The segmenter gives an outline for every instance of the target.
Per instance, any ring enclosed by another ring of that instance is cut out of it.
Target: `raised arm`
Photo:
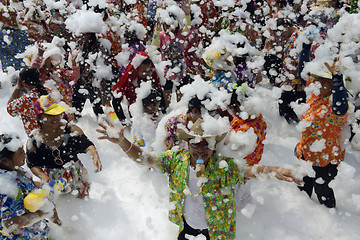
[[[333,62],[330,66],[326,61],[324,64],[332,74],[333,78],[332,77],[333,85],[333,100],[332,109],[334,113],[335,114],[339,116],[345,115],[347,112],[348,108],[348,104],[347,91],[343,81],[343,75],[339,73],[339,64],[338,66],[339,59],[340,58],[336,57]]]
[[[148,167],[158,168],[157,164],[158,158],[157,156],[143,151],[140,147],[134,145],[128,140],[124,136],[124,131],[126,126],[122,127],[120,130],[115,128],[109,119],[105,119],[107,125],[99,123],[100,128],[95,130],[103,135],[98,138],[99,140],[105,139],[111,142],[119,145],[121,148],[127,155],[130,158],[134,161],[140,164],[150,166]]]

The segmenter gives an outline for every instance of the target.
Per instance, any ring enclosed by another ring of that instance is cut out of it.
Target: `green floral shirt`
[[[202,189],[206,218],[207,223],[210,236],[210,239],[235,239],[236,227],[236,209],[234,193],[234,188],[237,183],[241,184],[245,183],[244,172],[240,172],[232,158],[223,157],[219,160],[212,154],[206,169],[205,175],[208,180],[204,185]],[[169,185],[171,189],[170,196],[170,203],[172,207],[169,212],[169,217],[170,221],[176,224],[180,227],[180,233],[184,227],[183,217],[184,202],[186,196],[184,192],[188,187],[188,180],[190,161],[190,152],[187,150],[181,150],[177,152],[167,151],[159,155],[159,160],[158,164],[161,170],[169,176]]]

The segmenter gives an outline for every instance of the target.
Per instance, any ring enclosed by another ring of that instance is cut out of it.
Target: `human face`
[[[53,129],[61,126],[61,122],[63,115],[63,114],[56,115],[42,114],[42,116],[40,118],[40,122],[42,123],[42,127],[45,128],[49,128]]]
[[[193,108],[189,113],[190,120],[194,122],[202,116],[201,112],[201,108]]]
[[[25,152],[23,148],[24,147],[20,147],[14,154],[12,158],[12,159],[14,166],[18,166],[19,167],[24,165],[25,163]]]
[[[159,108],[160,103],[158,102],[154,103],[153,103],[145,107],[144,108],[144,113],[146,113],[154,117],[157,117],[158,116]]]
[[[203,159],[205,164],[206,165],[209,160],[211,155],[213,154],[214,150],[210,149],[208,145],[208,142],[204,139],[198,143],[190,143],[189,141],[189,148],[191,157],[191,161],[192,165],[196,166],[196,160],[199,159]]]
[[[15,151],[11,158],[12,159],[6,158],[2,159],[1,164],[1,168],[2,168],[9,171],[14,171],[15,169],[15,167],[19,167],[24,165],[25,161],[25,152],[22,146],[17,151]]]
[[[147,76],[151,76],[153,71],[152,65],[150,64],[141,64],[138,68],[138,77],[141,79],[146,79]]]
[[[330,79],[323,78],[319,78],[318,80],[320,83],[321,84],[320,93],[322,97],[327,97],[331,95],[332,94],[333,86],[333,81]]]

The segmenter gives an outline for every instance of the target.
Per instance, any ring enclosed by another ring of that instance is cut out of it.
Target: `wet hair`
[[[102,20],[105,21],[109,18],[109,16],[105,8],[103,8],[98,5],[96,5],[93,11],[96,13],[98,13],[102,14],[103,18]]]
[[[46,89],[41,85],[40,78],[40,74],[37,68],[31,66],[27,66],[22,69],[19,74],[20,79],[25,83],[32,86],[35,86],[38,91],[39,91],[41,95],[47,95],[48,93]]]
[[[314,12],[311,12],[309,13],[307,22],[310,24],[315,24],[313,25],[319,26],[320,23],[326,24],[328,20],[328,18],[327,14],[323,11],[318,11]]]
[[[292,6],[293,4],[293,0],[279,0],[281,1],[276,1],[276,3],[281,7],[279,8],[284,8],[288,5]]]
[[[11,159],[17,149],[15,151],[8,146],[11,141],[15,140],[15,139],[20,141],[20,139],[17,135],[11,134],[0,134],[0,164],[4,158],[6,158]]]

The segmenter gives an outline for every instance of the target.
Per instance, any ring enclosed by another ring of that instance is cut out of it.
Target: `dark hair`
[[[209,98],[205,96],[205,98],[201,100],[196,96],[195,96],[191,99],[190,100],[188,104],[188,111],[190,112],[194,109],[200,109],[205,106],[201,102],[205,100]]]
[[[327,14],[323,11],[317,11],[315,12],[311,12],[309,13],[307,22],[314,25],[319,26],[319,23],[327,24],[328,18]]]
[[[294,24],[291,20],[282,18],[278,18],[276,21],[276,23],[277,27],[281,26],[285,26],[292,27]]]
[[[98,13],[102,14],[103,18],[102,20],[105,21],[109,18],[109,16],[106,10],[106,8],[103,8],[98,5],[96,5],[93,11],[96,13]]]
[[[141,40],[137,37],[136,30],[129,30],[128,27],[125,31],[124,36],[126,42],[130,44],[137,43],[135,42],[140,42]]]
[[[152,60],[149,58],[145,58],[142,62],[141,64],[148,65],[148,64],[152,64]]]
[[[13,156],[15,152],[12,151],[7,148],[6,144],[10,143],[13,139],[21,139],[17,136],[12,134],[0,134],[0,162],[5,158],[9,158],[10,160]],[[2,145],[4,145],[2,149],[1,150]]]
[[[142,99],[142,103],[144,107],[145,107],[158,102],[161,102],[161,95],[159,91],[155,89],[151,89],[150,94],[146,97]]]
[[[37,68],[36,67],[28,66],[22,69],[19,74],[20,79],[25,83],[31,85],[31,86],[35,86],[38,91],[39,91],[41,95],[47,95],[48,93],[46,89],[41,85],[40,78],[40,74]]]

